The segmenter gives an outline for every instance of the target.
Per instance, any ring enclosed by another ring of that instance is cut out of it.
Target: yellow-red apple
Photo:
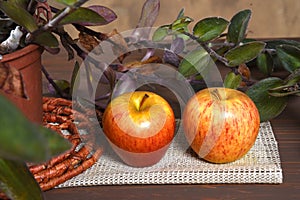
[[[183,123],[185,135],[192,149],[202,158],[213,163],[226,163],[234,161],[244,156],[251,148],[255,142],[257,135],[259,131],[260,123],[259,113],[253,101],[245,94],[237,90],[225,88],[209,88],[197,92],[188,102],[185,108],[183,116]]]
[[[143,167],[152,165],[158,162],[165,154],[174,136],[175,128],[175,117],[172,108],[166,100],[160,96],[154,93],[146,91],[134,91],[136,92],[125,93],[113,99],[105,110],[102,121],[103,130],[113,149],[126,164],[137,167]]]

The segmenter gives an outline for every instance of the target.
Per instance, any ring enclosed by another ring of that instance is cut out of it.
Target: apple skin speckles
[[[258,134],[260,125],[260,120],[258,111],[252,100],[245,94],[236,90],[225,88],[210,88],[199,91],[191,98],[187,104],[183,116],[183,123],[185,135],[192,149],[202,158],[207,161],[214,163],[225,163],[232,162],[242,157],[250,150],[254,143]]]
[[[173,139],[175,132],[175,117],[172,109],[168,102],[158,95],[154,93],[145,91],[137,91],[124,94],[113,99],[106,109],[102,119],[103,131],[112,147],[112,148],[126,164],[136,167],[144,167],[152,165],[158,162],[164,155]]]

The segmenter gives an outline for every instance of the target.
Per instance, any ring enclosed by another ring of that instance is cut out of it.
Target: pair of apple
[[[260,121],[258,111],[252,100],[245,94],[236,90],[225,88],[209,88],[197,92],[188,102],[184,110],[183,121],[185,136],[191,147],[200,157],[210,162],[217,163],[223,163],[235,161],[245,155],[250,149],[254,143],[259,130]],[[155,93],[144,91],[136,91],[131,93],[126,93],[115,98],[109,104],[104,113],[102,122],[104,132],[113,149],[126,164],[137,167],[143,167],[152,165],[158,162],[165,154],[175,134],[175,119],[173,111],[171,107],[165,99]]]

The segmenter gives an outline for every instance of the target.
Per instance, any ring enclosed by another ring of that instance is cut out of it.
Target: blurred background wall
[[[172,22],[176,17],[181,8],[185,8],[186,15],[192,17],[196,22],[202,18],[212,16],[219,16],[228,20],[237,12],[244,9],[252,9],[252,17],[249,24],[248,33],[248,37],[264,38],[267,37],[300,37],[300,0],[216,0],[161,0],[160,14],[155,25],[157,26]],[[108,32],[116,27],[119,31],[123,31],[134,28],[137,24],[144,0],[90,0],[87,4],[99,4],[107,6],[115,11],[119,18],[114,22],[106,26],[98,28],[103,32]]]
[[[283,37],[300,37],[300,0],[161,0],[160,14],[155,25],[158,26],[171,23],[176,17],[181,8],[185,8],[186,15],[192,17],[196,22],[203,18],[211,16],[219,16],[229,20],[237,12],[244,9],[252,9],[252,18],[250,21],[248,31],[248,37],[259,38],[269,38],[274,37],[278,38]],[[129,30],[135,28],[138,22],[144,0],[90,0],[86,5],[100,4],[108,7],[115,11],[119,18],[111,24],[97,28],[100,32],[110,32],[112,29],[117,28],[119,32]],[[49,63],[46,67],[51,69],[51,75],[56,79],[63,79],[70,80],[71,73],[69,67],[73,67],[74,61],[67,61],[66,57],[55,57],[47,52],[42,55],[48,59],[56,59],[57,62],[49,66]],[[72,35],[75,39],[77,36],[77,32],[74,31]],[[60,52],[66,54],[65,49]],[[48,0],[53,3],[54,0]],[[192,24],[189,28],[193,28]],[[72,30],[74,28],[68,27]]]

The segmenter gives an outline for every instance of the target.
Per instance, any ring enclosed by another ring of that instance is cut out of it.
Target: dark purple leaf
[[[146,1],[143,6],[140,18],[138,24],[136,28],[133,32],[133,35],[139,39],[142,38],[148,38],[151,29],[148,27],[152,27],[159,13],[160,5],[160,1],[158,0],[146,0]],[[147,27],[149,28],[144,28]]]
[[[147,60],[154,55],[155,51],[155,49],[153,48],[148,48],[146,53],[142,60],[140,61],[143,62]]]
[[[160,1],[158,0],[148,0],[144,3],[141,15],[139,21],[138,26],[139,28],[144,27],[152,27],[154,23],[155,22],[159,12],[160,6]]]
[[[164,52],[163,58],[164,62],[172,65],[176,67],[178,67],[180,63],[180,60],[177,54],[172,51],[171,51],[167,49]]]
[[[170,50],[176,54],[178,54],[182,53],[183,49],[184,51],[185,46],[183,38],[179,37],[178,37],[172,42]]]
[[[57,93],[55,89],[51,83],[48,83],[47,86],[48,92],[49,94],[54,96],[54,95],[58,94]]]
[[[117,15],[110,9],[104,6],[92,5],[94,6],[89,6],[88,8],[92,10],[101,16],[106,20],[106,24],[107,24],[113,21],[117,18]],[[104,23],[103,25],[105,25]]]
[[[56,48],[44,47],[45,50],[51,54],[58,54],[60,52],[60,48]]]
[[[96,12],[91,9],[82,7],[78,7],[74,12],[72,12],[62,19],[59,23],[59,25],[72,24],[72,23],[79,24],[85,26],[90,26],[103,25],[107,24],[107,22],[105,18],[100,15]],[[55,19],[58,15],[59,17],[59,12],[54,18]]]
[[[105,77],[109,82],[110,88],[113,89],[115,85],[116,81],[116,75],[114,70],[110,68],[106,68],[106,69],[103,74]]]

